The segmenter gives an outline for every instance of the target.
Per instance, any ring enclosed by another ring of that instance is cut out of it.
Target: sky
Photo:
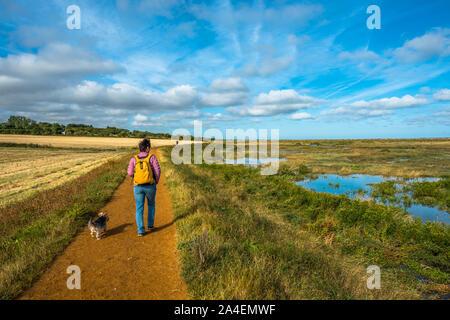
[[[210,1],[173,0],[34,1],[0,0],[0,122],[6,121],[10,115],[23,115],[38,121],[91,124],[98,127],[114,126],[122,128],[172,133],[176,128],[185,128],[193,132],[193,120],[202,120],[204,130],[215,127],[225,133],[225,129],[278,129],[281,139],[346,138],[404,138],[450,137],[450,2],[446,0],[415,1],[411,0],[381,1],[377,0],[307,1]],[[66,8],[74,4],[80,8],[80,29],[70,29],[67,25],[74,13]],[[366,12],[371,4],[380,8],[380,29],[368,28],[367,20],[372,21],[373,11]]]

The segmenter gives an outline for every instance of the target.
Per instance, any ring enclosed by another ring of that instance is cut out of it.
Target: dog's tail
[[[90,217],[90,219],[88,223],[88,226],[89,228],[93,226],[92,221],[92,217]]]

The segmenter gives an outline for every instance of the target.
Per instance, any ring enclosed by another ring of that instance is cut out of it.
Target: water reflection
[[[400,182],[399,178],[374,175],[354,174],[355,175],[342,176],[334,174],[329,174],[325,175],[321,175],[316,179],[307,179],[297,182],[296,184],[313,191],[320,192],[326,192],[337,195],[346,195],[353,199],[367,200],[371,198],[370,195],[372,188],[371,184],[375,184],[390,180]],[[413,204],[406,209],[411,215],[420,217],[424,221],[434,221],[450,223],[450,216],[447,212],[440,210],[437,206],[429,207],[418,204]],[[429,181],[435,181],[440,180],[437,178],[418,178],[406,180],[407,183]]]

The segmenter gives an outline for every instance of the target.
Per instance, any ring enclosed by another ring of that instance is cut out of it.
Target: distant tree
[[[9,127],[19,129],[25,129],[36,124],[36,122],[35,121],[22,116],[10,116],[7,123]]]
[[[159,138],[170,138],[171,136],[166,133],[151,133],[153,132],[135,130],[131,131],[127,129],[107,126],[106,128],[96,128],[92,125],[78,124],[69,124],[65,126],[58,123],[38,122],[22,116],[17,116],[11,115],[6,123],[0,123],[0,133],[5,134],[23,134],[46,135],[60,135],[64,134],[70,136],[91,136],[114,137]]]

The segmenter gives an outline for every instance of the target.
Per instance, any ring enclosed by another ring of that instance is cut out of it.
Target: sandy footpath
[[[157,230],[138,238],[135,219],[135,206],[131,180],[128,176],[114,193],[110,202],[101,210],[109,213],[108,232],[101,241],[91,237],[87,227],[79,234],[75,238],[62,254],[56,258],[50,267],[33,285],[21,295],[18,299],[187,299],[186,287],[180,275],[180,265],[176,250],[177,244],[171,204],[169,195],[165,185],[164,175],[161,175],[161,180],[157,187],[155,225]],[[81,270],[81,289],[68,290],[66,283],[70,275],[65,272],[69,265],[78,265]],[[144,219],[146,223],[147,206],[146,204]]]

